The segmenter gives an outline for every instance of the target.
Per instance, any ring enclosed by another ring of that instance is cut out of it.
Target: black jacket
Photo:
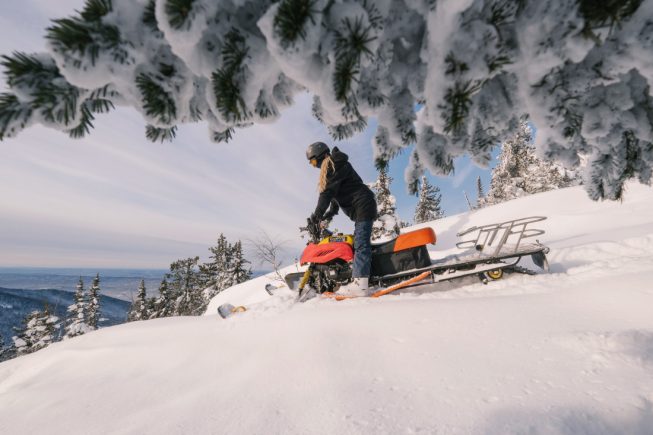
[[[320,194],[314,214],[317,218],[322,218],[331,204],[330,214],[337,214],[339,206],[349,218],[355,222],[376,220],[377,214],[377,207],[374,193],[367,187],[348,161],[348,156],[344,153],[340,152],[338,148],[334,147],[331,153],[331,157],[334,163],[335,171],[330,169],[327,173],[327,181],[325,189]]]

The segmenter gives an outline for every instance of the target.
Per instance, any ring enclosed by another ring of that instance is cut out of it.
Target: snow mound
[[[0,417],[3,433],[19,434],[46,431],[56,434],[178,434],[187,433],[290,434],[427,433],[450,434],[622,434],[647,435],[653,434],[653,286],[653,189],[632,184],[624,203],[592,203],[579,187],[543,193],[430,223],[439,236],[431,255],[438,256],[452,250],[456,232],[473,225],[532,215],[547,215],[541,241],[550,246],[551,273],[533,276],[513,275],[485,286],[476,280],[425,292],[340,302],[317,299],[294,305],[292,292],[281,289],[272,297],[263,289],[274,277],[261,277],[224,291],[213,300],[206,316],[158,319],[110,327],[50,346],[42,351],[0,364]],[[212,308],[224,302],[247,305],[249,310],[223,321]]]

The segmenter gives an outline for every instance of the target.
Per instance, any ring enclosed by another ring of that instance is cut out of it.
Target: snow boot
[[[359,278],[353,278],[352,282],[346,285],[340,287],[334,294],[344,296],[366,296],[368,291],[369,282],[369,278],[357,277]]]

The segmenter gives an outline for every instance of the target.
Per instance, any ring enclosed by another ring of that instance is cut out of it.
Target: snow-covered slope
[[[434,287],[432,292],[347,301],[315,300],[294,306],[287,291],[270,298],[262,288],[271,278],[261,277],[219,294],[204,317],[159,319],[108,328],[52,346],[37,353],[0,364],[0,418],[3,433],[24,434],[40,432],[68,434],[115,433],[317,434],[370,433],[507,434],[653,434],[653,189],[632,184],[624,203],[592,203],[580,188],[543,193],[433,223],[439,238],[432,256],[449,254],[455,241],[455,233],[469,226],[529,215],[549,215],[541,241],[550,246],[551,273],[534,276],[513,276],[485,285],[472,281],[468,285]],[[216,306],[225,301],[251,306],[249,311],[224,320],[213,314]]]

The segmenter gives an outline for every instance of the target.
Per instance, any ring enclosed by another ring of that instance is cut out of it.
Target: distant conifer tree
[[[65,338],[70,338],[90,332],[86,317],[87,311],[87,302],[82,278],[80,277],[74,297],[74,303],[68,307],[65,330]]]
[[[152,319],[157,317],[156,306],[157,298],[153,296],[154,297],[147,298],[146,305],[147,303],[147,315],[148,315],[147,319]]]
[[[158,298],[154,301],[154,309],[149,318],[166,317],[173,315],[174,311],[174,300],[171,296],[170,292],[168,288],[168,281],[164,278],[160,284],[159,289],[159,294]]]
[[[485,196],[484,189],[480,175],[479,177],[478,175],[477,180],[477,208],[481,208],[483,205],[483,200]]]
[[[5,360],[7,355],[8,355],[8,348],[7,348],[3,337],[1,331],[0,333],[0,362],[4,361]]]
[[[399,224],[400,220],[396,212],[396,198],[391,194],[390,185],[393,180],[389,175],[387,166],[384,166],[379,169],[379,176],[375,183],[372,184],[372,189],[375,193],[378,212],[377,220],[373,223],[372,236],[373,241],[389,239],[399,234],[400,229]]]
[[[512,199],[523,196],[569,186],[580,183],[576,176],[570,175],[560,166],[537,157],[533,145],[532,129],[526,120],[522,120],[515,134],[503,143],[498,163],[492,172],[492,176],[488,193],[479,203],[479,206],[497,204]]]
[[[58,324],[59,318],[49,312],[49,307],[46,305],[42,311],[34,311],[25,317],[21,328],[16,328],[17,335],[13,337],[14,346],[16,355],[19,356],[32,353],[46,347],[54,341],[56,329],[61,325]]]
[[[244,258],[244,255],[241,241],[240,240],[234,244],[232,248],[232,262],[231,273],[232,279],[231,285],[235,285],[249,280],[252,276],[251,267],[246,266],[251,262]]]
[[[203,304],[203,298],[201,292],[199,274],[197,267],[199,256],[178,260],[171,264],[170,271],[166,276],[168,283],[170,289],[175,298],[173,315],[193,315],[198,313],[199,309]]]
[[[128,322],[146,320],[149,318],[147,307],[146,289],[145,285],[144,280],[141,280],[138,290],[137,296],[133,302],[128,315]]]
[[[202,282],[202,286],[208,288],[212,294],[216,294],[225,288],[230,281],[229,272],[231,266],[231,248],[225,236],[221,233],[218,238],[215,246],[209,248],[210,254],[210,262],[200,265],[200,273],[203,277]]]
[[[100,278],[98,273],[94,279],[91,287],[89,291],[89,295],[87,317],[87,323],[90,330],[97,330],[100,318]]]
[[[420,188],[418,196],[418,202],[415,209],[414,222],[417,224],[431,221],[445,217],[440,205],[441,201],[441,196],[440,189],[436,186],[431,185],[428,181],[425,176],[422,176],[420,184]]]

